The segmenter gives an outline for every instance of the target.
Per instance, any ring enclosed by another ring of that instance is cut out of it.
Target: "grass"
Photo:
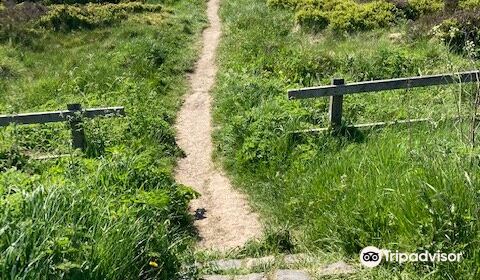
[[[368,130],[338,137],[328,134],[291,134],[294,130],[326,126],[328,100],[287,101],[286,89],[330,83],[331,77],[344,77],[346,82],[449,72],[476,68],[476,62],[452,53],[439,41],[414,34],[408,25],[401,24],[391,28],[345,35],[327,31],[313,35],[296,27],[291,11],[269,7],[261,0],[223,1],[221,12],[225,30],[219,58],[220,67],[215,96],[215,119],[220,128],[216,131],[217,156],[224,164],[234,179],[236,185],[250,195],[253,204],[263,217],[274,241],[254,244],[236,255],[261,255],[286,251],[320,254],[341,254],[348,262],[357,263],[359,250],[369,245],[407,252],[424,251],[464,252],[465,259],[461,263],[385,264],[373,270],[363,270],[350,278],[398,278],[472,279],[479,276],[479,226],[478,149],[472,149],[469,140],[470,123],[449,121],[451,117],[471,114],[475,86],[458,85],[353,96],[346,97],[344,110],[346,123],[359,123],[423,117],[431,117],[436,121],[434,125],[394,126],[379,130]],[[282,240],[289,240],[291,246],[280,246]],[[400,39],[392,37],[392,33],[401,34]]]
[[[176,159],[182,154],[174,141],[173,122],[187,85],[185,73],[191,71],[198,51],[198,36],[206,21],[204,14],[205,2],[196,0],[164,1],[165,10],[132,15],[110,26],[57,32],[49,29],[36,29],[35,36],[26,41],[6,40],[0,44],[0,110],[2,114],[65,109],[67,103],[81,103],[84,107],[125,106],[126,118],[88,120],[85,124],[88,142],[86,155],[82,155],[70,149],[68,124],[57,124],[7,127],[0,130],[0,273],[2,279],[156,279],[194,278],[196,273],[190,248],[195,239],[190,216],[187,212],[188,201],[196,195],[190,188],[175,183],[172,172]],[[30,155],[66,154],[71,155],[57,160],[35,161]]]

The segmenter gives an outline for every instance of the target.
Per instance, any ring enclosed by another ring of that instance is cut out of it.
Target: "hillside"
[[[261,279],[478,279],[480,275],[480,166],[479,133],[480,78],[478,74],[466,84],[454,78],[450,84],[412,88],[410,83],[403,89],[344,95],[342,122],[332,125],[329,114],[330,96],[295,101],[287,96],[289,90],[333,84],[333,79],[343,79],[347,86],[359,82],[477,71],[480,54],[480,0],[208,0],[42,0],[27,2],[12,0],[0,4],[0,279],[200,279],[204,280]],[[89,118],[88,111],[72,114],[70,104],[79,104],[85,109],[123,106],[125,115]],[[40,111],[49,116],[60,110],[60,122],[23,125],[11,121]],[[379,248],[417,256],[417,260],[389,261],[384,250],[376,263],[363,257]],[[418,255],[424,252],[460,255],[459,260],[418,260]],[[76,150],[72,135],[85,130],[85,145]]]
[[[191,71],[198,52],[197,40],[205,22],[203,1],[185,0],[72,5],[77,1],[23,3],[3,9],[0,16],[0,113],[4,114],[64,110],[67,104],[80,103],[85,108],[125,106],[125,118],[92,119],[85,122],[87,147],[84,155],[71,149],[68,123],[6,127],[0,129],[0,229],[0,279],[170,279],[195,275],[195,271],[181,268],[192,261],[189,249],[195,238],[187,208],[189,200],[197,194],[189,188],[178,184],[173,180],[173,167],[181,152],[175,142],[173,125],[176,113],[187,87],[186,73]],[[42,160],[35,158],[67,154],[66,157]]]

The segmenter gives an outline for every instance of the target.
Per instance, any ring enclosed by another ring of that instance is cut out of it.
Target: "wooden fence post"
[[[329,116],[330,126],[335,129],[341,127],[342,123],[343,98],[343,95],[339,95],[337,96],[330,96]],[[332,85],[344,85],[345,83],[344,79],[333,79],[332,81]]]
[[[67,109],[75,114],[69,121],[71,127],[72,137],[72,144],[73,148],[78,148],[82,150],[83,151],[85,151],[86,147],[86,142],[81,113],[82,115],[82,109],[81,104],[68,104]]]

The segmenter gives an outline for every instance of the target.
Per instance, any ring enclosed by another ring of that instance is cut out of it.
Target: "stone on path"
[[[230,280],[232,279],[231,276],[225,275],[206,275],[199,278],[202,280]]]
[[[308,256],[305,254],[291,254],[289,255],[285,255],[284,260],[285,264],[289,264],[290,265],[294,264],[303,263],[308,261]]]
[[[241,275],[206,275],[201,277],[202,280],[267,280],[267,277],[262,273],[251,273],[253,274]]]
[[[209,263],[209,266],[215,269],[222,270],[228,270],[241,269],[242,267],[242,260],[234,259],[222,259],[224,260],[220,260],[214,261]]]
[[[254,274],[242,275],[236,276],[232,279],[237,280],[267,280],[266,276],[264,274],[260,273],[252,273]]]
[[[309,280],[311,279],[307,272],[306,272],[302,270],[279,270],[275,272],[275,280]]]
[[[323,275],[328,275],[345,274],[354,273],[355,271],[354,267],[342,261],[341,261],[334,263],[324,266],[318,271],[318,275],[322,276]]]
[[[275,262],[275,257],[273,256],[265,256],[267,257],[257,258],[249,258],[245,259],[244,267],[250,269],[260,266],[272,264]]]

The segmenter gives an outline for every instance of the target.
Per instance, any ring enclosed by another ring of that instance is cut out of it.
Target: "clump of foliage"
[[[11,40],[19,42],[20,41],[29,41],[33,40],[35,33],[33,29],[32,23],[47,12],[48,8],[41,4],[28,2],[27,2],[16,5],[13,3],[2,3],[0,11],[0,41]]]
[[[480,0],[463,0],[465,1],[460,1],[459,6],[464,9],[475,10],[480,8]]]
[[[22,70],[22,66],[16,61],[7,57],[0,55],[0,79],[3,79],[14,78],[18,76]]]
[[[0,172],[3,172],[11,168],[20,169],[24,166],[25,166],[28,159],[25,155],[21,154],[19,150],[14,148],[10,148],[12,149],[4,150],[0,151]]]
[[[378,1],[362,4],[358,4],[353,1],[349,2],[341,1],[332,1],[325,5],[325,8],[330,11],[330,18],[331,25],[334,30],[353,31],[369,30],[381,27],[385,27],[392,23],[395,23],[397,10],[394,5],[385,1]]]
[[[5,1],[9,1],[12,3],[18,3],[31,2],[40,3],[45,5],[62,4],[66,4],[71,5],[80,4],[97,3],[95,4],[108,3],[112,3],[117,4],[121,2],[132,2],[137,0],[120,1],[122,0],[7,0]]]
[[[403,19],[415,20],[423,16],[433,15],[440,15],[445,6],[444,0],[436,0],[432,1],[424,0],[385,0],[365,1],[343,0],[267,0],[269,6],[290,9],[294,11],[296,22],[307,29],[315,31],[320,31],[329,26],[336,31],[346,31],[351,32],[369,30],[381,27],[386,27]],[[480,3],[476,0],[467,0],[459,2],[459,8],[467,10],[473,10],[480,7]]]
[[[442,0],[432,0],[434,1],[428,0],[408,0],[408,3],[410,7],[420,15],[424,15],[442,11],[444,7],[444,1]]]
[[[43,3],[48,5],[55,4],[68,4],[72,5],[75,4],[79,4],[98,3],[96,4],[105,3],[112,3],[117,4],[121,2],[123,2],[120,0],[39,0]],[[122,1],[124,2],[129,2],[131,1]],[[134,1],[136,0],[132,0]]]
[[[325,12],[315,9],[303,9],[298,11],[295,15],[296,20],[301,26],[314,31],[320,31],[324,29],[328,26],[330,22]]]
[[[479,51],[478,47],[480,43],[480,21],[478,17],[478,13],[472,12],[459,12],[452,17],[445,20],[432,28],[432,35],[440,39],[454,51],[456,52],[468,54],[475,57],[478,56]]]
[[[268,5],[292,8],[295,12],[296,19],[299,24],[315,30],[320,30],[330,25],[333,30],[340,31],[349,31],[351,32],[363,30],[368,30],[389,25],[395,21],[397,12],[394,5],[385,1],[375,1],[368,3],[358,3],[353,0],[316,0],[310,1],[274,0],[270,0]]]
[[[66,31],[78,29],[90,29],[110,25],[123,19],[127,18],[129,13],[156,12],[162,11],[162,5],[156,4],[147,4],[136,2],[128,2],[130,3],[110,4],[89,4],[81,6],[79,5],[56,5],[52,6],[48,13],[38,21],[38,25],[43,27]]]

